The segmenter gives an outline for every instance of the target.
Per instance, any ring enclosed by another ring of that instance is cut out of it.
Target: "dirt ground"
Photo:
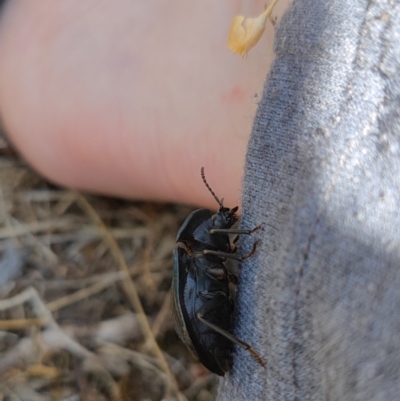
[[[170,291],[172,272],[172,252],[177,229],[192,209],[184,206],[132,202],[118,199],[90,196],[54,186],[33,172],[15,153],[0,134],[0,401],[103,401],[108,400],[135,401],[172,399],[206,401],[214,399],[217,378],[196,361],[175,334],[170,307]]]

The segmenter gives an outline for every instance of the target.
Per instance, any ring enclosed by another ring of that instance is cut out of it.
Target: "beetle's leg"
[[[244,256],[237,256],[237,255],[225,252],[210,250],[207,249],[203,250],[202,254],[205,255],[207,254],[212,255],[218,256],[224,258],[228,258],[240,261],[242,261],[252,256],[255,252],[257,248],[258,242],[259,241],[255,242],[252,249],[250,253]]]
[[[225,299],[226,295],[224,292],[220,291],[211,292],[204,290],[206,291],[201,291],[197,294],[207,299],[212,300],[216,299],[214,298],[220,295],[224,297]],[[202,310],[202,308],[207,309],[203,312],[206,313],[208,312],[208,308],[204,308],[204,305],[203,307],[199,309]],[[207,305],[206,303],[205,305]]]
[[[209,255],[214,255],[223,258],[227,258],[236,260],[240,261],[243,259],[239,256],[226,252],[210,250],[207,249],[203,251],[199,254],[195,256],[197,257],[201,257],[208,254]]]
[[[237,249],[236,244],[240,237],[240,235],[244,235],[242,234],[248,235],[262,228],[262,227],[264,223],[262,223],[254,228],[254,229],[249,230],[235,229],[226,229],[212,228],[209,232],[210,234],[217,233],[233,234],[237,234],[236,236],[230,244],[232,253],[235,253]]]
[[[244,234],[251,234],[256,231],[262,228],[263,224],[261,224],[256,227],[250,230],[248,229],[234,229],[228,228],[230,229],[214,228],[210,229],[209,232],[211,234],[216,233],[235,234],[239,234],[237,235]]]
[[[236,243],[240,238],[240,235],[238,235],[233,239],[232,243],[234,247]]]
[[[209,327],[229,340],[235,344],[249,351],[261,366],[265,367],[265,362],[261,356],[254,350],[252,346],[241,340],[232,334],[214,324],[210,322],[204,318],[202,313],[200,311],[196,313],[196,317],[205,325]],[[202,309],[204,308],[200,308],[200,310]]]
[[[228,276],[228,281],[233,284],[236,285],[238,284],[238,277],[234,274],[229,273]]]
[[[236,243],[239,239],[240,237],[241,236],[237,235],[230,244],[231,251],[232,253],[236,253],[237,249]]]
[[[210,275],[218,280],[224,280],[227,278],[230,283],[237,285],[238,281],[238,279],[236,275],[229,273],[226,272],[226,270],[219,268],[214,268],[210,269],[207,269],[206,272]]]
[[[246,255],[242,257],[242,261],[253,256],[256,251],[259,241],[256,241],[254,244],[252,249],[249,254]]]
[[[207,273],[218,280],[222,280],[226,279],[227,275],[227,273],[225,269],[221,268],[209,268],[205,270]]]

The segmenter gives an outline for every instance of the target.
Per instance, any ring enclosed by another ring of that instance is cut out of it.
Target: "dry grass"
[[[217,380],[191,356],[175,334],[170,309],[170,288],[172,272],[172,252],[177,229],[191,209],[182,206],[127,202],[122,200],[83,195],[53,186],[36,175],[16,155],[0,136],[0,401],[50,401],[157,400],[170,399],[207,401],[213,399]]]

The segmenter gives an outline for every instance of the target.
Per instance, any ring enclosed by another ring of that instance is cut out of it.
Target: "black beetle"
[[[219,211],[213,215],[209,209],[198,209],[189,215],[179,230],[176,239],[178,246],[174,251],[173,258],[172,307],[176,331],[181,339],[186,345],[210,371],[222,376],[229,370],[231,363],[231,354],[234,343],[248,350],[262,366],[266,366],[263,359],[250,345],[240,340],[232,334],[234,304],[230,293],[229,282],[237,283],[235,275],[229,274],[224,264],[227,258],[235,259],[240,261],[252,255],[256,248],[256,242],[251,253],[243,258],[235,254],[237,237],[231,242],[228,234],[251,234],[262,226],[258,226],[251,230],[231,229],[238,219],[237,214],[238,206],[231,209],[224,207],[207,182],[202,167],[201,174],[204,183],[219,205]]]

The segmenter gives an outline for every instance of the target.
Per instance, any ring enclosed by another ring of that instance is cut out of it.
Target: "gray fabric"
[[[399,1],[323,0],[295,0],[278,28],[276,40],[276,59],[265,86],[249,145],[244,183],[242,226],[249,228],[265,221],[257,253],[243,264],[239,282],[236,333],[255,347],[268,362],[267,368],[261,368],[246,351],[236,348],[232,371],[222,380],[218,400],[342,400],[400,400],[400,394],[400,123],[400,5]],[[242,243],[242,252],[249,251],[255,238],[246,238]]]

